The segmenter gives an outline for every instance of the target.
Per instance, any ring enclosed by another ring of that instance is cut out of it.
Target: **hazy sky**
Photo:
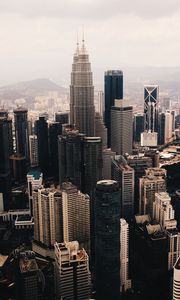
[[[111,68],[123,68],[123,66],[180,66],[180,0],[0,0],[0,85],[18,81],[42,77],[47,77],[62,83],[68,82],[71,68],[72,58],[76,44],[76,32],[79,31],[79,38],[81,41],[82,31],[82,24],[84,24],[86,44],[89,52],[94,72]]]

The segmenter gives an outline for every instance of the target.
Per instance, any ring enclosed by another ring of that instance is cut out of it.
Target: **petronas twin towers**
[[[86,49],[85,44],[83,38],[81,48],[77,42],[77,47],[74,56],[73,60],[71,76],[70,95],[70,122],[76,126],[80,133],[84,133],[87,136],[95,136],[95,118],[94,95],[94,89],[91,69],[91,65],[89,61],[89,56]]]

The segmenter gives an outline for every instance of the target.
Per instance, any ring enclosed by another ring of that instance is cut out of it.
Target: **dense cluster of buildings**
[[[179,299],[180,291],[180,198],[178,189],[168,193],[169,172],[164,166],[171,159],[179,158],[178,147],[171,157],[162,154],[163,147],[175,140],[175,128],[175,113],[170,108],[169,102],[161,109],[159,105],[159,87],[155,85],[144,85],[144,113],[133,114],[133,108],[123,96],[123,72],[119,70],[110,70],[105,73],[105,85],[104,94],[99,92],[99,111],[95,113],[93,78],[87,50],[83,39],[81,48],[78,43],[73,59],[70,90],[70,113],[57,112],[53,121],[48,121],[45,115],[41,115],[34,123],[28,119],[28,110],[19,106],[14,111],[14,119],[9,118],[8,113],[5,109],[0,109],[0,225],[9,224],[16,232],[33,231],[33,239],[28,247],[32,251],[20,247],[12,253],[0,265],[0,289],[4,284],[8,290],[14,288],[14,299],[35,300],[46,299],[87,300],[93,298],[98,300],[107,299],[170,299],[172,293],[173,299]],[[9,268],[14,275],[9,276]],[[50,289],[48,281],[53,283]],[[176,165],[180,162],[176,159]]]

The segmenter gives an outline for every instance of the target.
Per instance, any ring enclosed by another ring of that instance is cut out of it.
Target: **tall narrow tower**
[[[71,77],[70,96],[70,120],[71,124],[75,124],[79,132],[86,134],[88,136],[94,136],[95,126],[95,118],[94,95],[94,89],[91,69],[91,65],[89,61],[89,56],[86,50],[84,39],[82,41],[82,46],[79,50],[79,44],[77,44],[77,48],[74,57],[72,67]]]

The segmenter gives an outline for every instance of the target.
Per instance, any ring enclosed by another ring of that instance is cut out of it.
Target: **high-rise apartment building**
[[[33,191],[33,206],[34,228],[34,239],[38,242],[47,247],[53,246],[55,242],[59,242],[63,241],[63,231],[62,208],[62,196],[60,191],[55,189],[39,189]]]
[[[38,165],[38,144],[37,135],[33,134],[35,135],[30,135],[29,138],[29,143],[30,159],[30,163],[31,167],[37,167]]]
[[[107,129],[108,135],[108,147],[111,147],[111,107],[115,105],[115,99],[123,99],[123,72],[120,70],[109,70],[105,72],[104,81],[105,101],[105,108],[104,119],[105,125]]]
[[[129,278],[129,225],[126,221],[125,219],[121,218],[120,221],[120,290],[121,292],[125,292],[129,289],[131,288],[131,281]]]
[[[112,159],[112,179],[115,180],[119,183],[120,191],[120,201],[121,209],[120,207],[121,213],[121,217],[127,220],[130,220],[134,215],[134,169],[129,166],[123,156],[117,155]]]
[[[78,190],[76,186],[69,182],[62,183],[62,207],[63,229],[63,241],[69,242],[74,240],[78,240],[79,244],[89,253],[90,249],[90,199],[88,195],[82,193]]]
[[[146,170],[146,175],[139,179],[139,213],[142,214],[148,214],[153,215],[153,203],[155,200],[155,193],[164,192],[166,191],[166,171],[165,169],[157,168],[150,168]]]
[[[120,155],[124,155],[126,153],[132,154],[133,129],[133,109],[131,105],[130,107],[127,101],[128,100],[115,100],[115,104],[111,109],[111,149]]]
[[[55,255],[55,289],[56,299],[77,300],[77,299],[82,300],[90,299],[91,287],[91,277],[89,269],[89,259],[87,254],[84,249],[80,249],[78,241],[70,241],[72,242],[59,243],[55,243],[54,247]]]
[[[180,255],[180,233],[177,229],[177,222],[175,218],[175,212],[172,206],[171,202],[171,198],[168,193],[164,192],[160,192],[162,193],[156,193],[155,196],[155,201],[153,204],[153,218],[159,222],[165,231],[167,235],[168,243],[168,270],[172,270],[174,265],[176,261]]]
[[[33,197],[33,191],[36,190],[43,188],[43,174],[40,172],[36,170],[32,170],[28,172],[27,177],[28,194],[29,202],[29,208],[32,215],[33,211],[33,207],[32,203]]]
[[[24,108],[18,107],[18,108],[14,110],[14,121],[15,131],[16,149],[16,153],[18,154],[22,154],[20,155],[25,156],[27,163],[29,160],[29,144],[28,127],[28,123],[27,116],[28,110]]]
[[[75,125],[80,132],[85,134],[88,136],[94,136],[95,132],[95,118],[94,95],[94,89],[92,76],[91,65],[89,61],[89,56],[86,49],[85,44],[83,39],[81,49],[78,44],[76,51],[74,55],[71,77],[70,96],[70,123]]]
[[[120,199],[119,185],[116,181],[110,180],[102,180],[97,182],[96,188],[95,201],[95,211],[94,209],[95,217],[95,263],[96,285],[96,300],[107,299],[119,299],[120,287],[120,203],[119,199]]]

